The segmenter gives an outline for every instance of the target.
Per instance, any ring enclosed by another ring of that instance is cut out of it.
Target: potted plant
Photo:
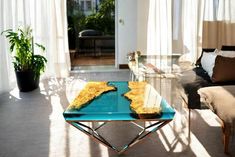
[[[9,39],[10,48],[10,52],[12,56],[13,60],[14,67],[17,80],[17,84],[20,91],[23,92],[31,91],[35,89],[39,86],[40,73],[44,71],[45,69],[46,64],[47,60],[44,56],[34,54],[34,44],[38,47],[43,51],[45,51],[45,47],[43,45],[36,43],[33,42],[32,30],[29,26],[24,28],[18,28],[16,32],[11,29],[6,30],[1,33],[5,35],[7,39]]]

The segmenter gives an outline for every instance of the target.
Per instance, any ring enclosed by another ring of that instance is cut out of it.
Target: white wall
[[[116,4],[118,5],[117,12],[117,48],[118,64],[126,64],[127,62],[127,53],[132,51],[136,51],[137,43],[137,4],[136,0],[117,0]]]
[[[128,52],[136,51],[136,50],[140,51],[144,54],[146,54],[147,48],[147,26],[148,14],[149,0],[116,0],[117,10],[116,14],[117,16],[117,31],[116,29],[117,36],[116,41],[117,39],[117,48],[118,64],[127,64],[127,60],[126,56]]]
[[[149,0],[138,0],[137,9],[137,50],[141,52],[143,54],[147,54],[147,27],[148,21],[149,5]]]

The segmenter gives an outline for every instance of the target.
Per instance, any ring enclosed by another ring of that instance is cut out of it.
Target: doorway
[[[115,67],[115,0],[67,0],[67,7],[68,29],[69,49],[70,53],[71,63],[71,70],[83,69],[87,69],[97,67],[97,68],[102,67],[108,66]]]

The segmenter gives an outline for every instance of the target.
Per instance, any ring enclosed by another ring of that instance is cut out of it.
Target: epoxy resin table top
[[[90,103],[79,109],[71,109],[67,108],[64,112],[63,114],[66,121],[128,121],[139,120],[138,116],[130,109],[130,99],[129,101],[126,97],[122,96],[131,89],[128,88],[128,82],[108,82],[109,85],[114,85],[117,89],[116,91],[112,91],[105,93],[101,94],[101,95],[90,102]],[[175,112],[173,108],[168,104],[164,98],[161,98],[160,105],[162,109],[162,114],[152,118],[146,120],[172,120],[174,116]]]

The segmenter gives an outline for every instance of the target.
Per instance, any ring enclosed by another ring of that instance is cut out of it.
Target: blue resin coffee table
[[[126,151],[130,147],[137,143],[152,133],[156,131],[171,121],[174,117],[175,112],[173,108],[163,99],[161,99],[160,104],[162,111],[161,115],[156,115],[155,117],[151,117],[151,119],[139,118],[130,108],[130,101],[122,95],[130,90],[128,87],[128,82],[108,82],[109,85],[114,85],[118,89],[115,91],[111,91],[103,94],[95,99],[85,106],[79,109],[66,109],[63,114],[66,121],[73,126],[89,136],[94,138],[107,147],[112,149],[119,153]],[[126,145],[119,149],[115,147],[110,143],[104,137],[99,134],[97,130],[109,122],[114,122],[112,121],[129,122],[134,123],[140,121],[150,121],[154,122],[151,125],[143,127],[139,134]],[[94,128],[84,124],[83,122],[103,122],[102,124]]]

